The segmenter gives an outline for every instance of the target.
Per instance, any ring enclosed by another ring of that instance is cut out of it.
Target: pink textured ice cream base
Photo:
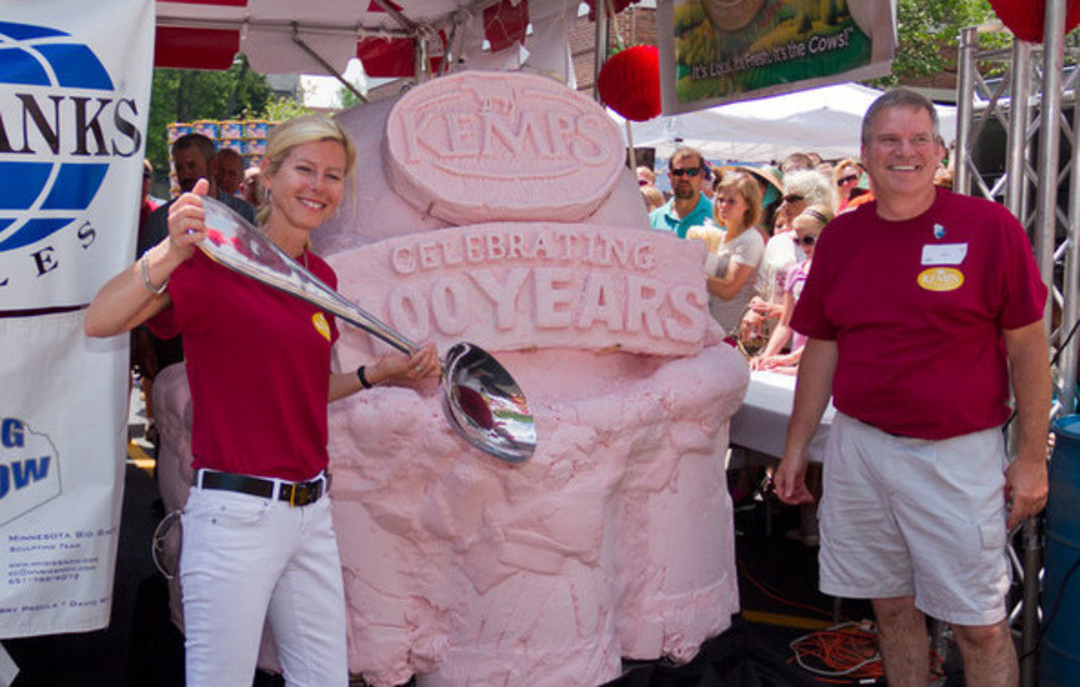
[[[473,684],[591,686],[616,678],[620,671],[620,657],[690,659],[704,640],[725,630],[738,606],[731,507],[723,476],[728,420],[741,401],[748,378],[745,364],[733,349],[721,343],[683,359],[559,350],[500,354],[500,359],[527,391],[537,424],[538,450],[531,460],[519,465],[505,464],[465,444],[443,419],[437,385],[372,390],[330,412],[334,507],[350,609],[350,668],[374,685],[387,687],[405,682],[415,672],[421,686]]]

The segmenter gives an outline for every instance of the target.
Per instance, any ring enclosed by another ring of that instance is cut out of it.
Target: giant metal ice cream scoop
[[[504,461],[522,462],[531,458],[536,446],[535,424],[523,392],[505,368],[491,355],[471,343],[461,342],[452,346],[442,359],[441,385],[444,409],[452,425],[469,443]],[[203,198],[207,237],[197,245],[213,260],[239,273],[295,296],[360,328],[410,356],[418,349],[417,345],[332,289],[287,255],[259,230],[222,203],[210,198]]]

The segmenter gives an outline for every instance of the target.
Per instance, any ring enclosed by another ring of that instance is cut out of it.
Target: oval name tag
[[[919,286],[926,290],[938,292],[945,292],[954,290],[960,287],[964,281],[964,276],[958,269],[943,267],[934,267],[922,271],[918,276],[918,282]]]

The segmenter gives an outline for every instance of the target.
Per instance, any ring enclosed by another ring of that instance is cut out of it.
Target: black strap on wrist
[[[366,365],[361,365],[356,369],[356,374],[361,384],[364,389],[371,389],[374,385],[366,378]]]

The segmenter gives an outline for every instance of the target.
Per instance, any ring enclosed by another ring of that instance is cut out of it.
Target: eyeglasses
[[[816,237],[812,235],[807,235],[800,238],[794,235],[792,238],[793,242],[797,245],[801,244],[801,245],[809,247],[814,245],[816,242]]]
[[[787,194],[782,197],[782,202],[789,204],[792,204],[804,201],[804,196],[796,194]]]
[[[854,181],[858,181],[860,175],[849,175],[843,177],[839,179],[839,184],[844,184],[849,183]]]
[[[684,176],[695,177],[701,174],[702,170],[699,168],[690,168],[686,169],[672,169],[670,173],[674,177],[680,177]]]

